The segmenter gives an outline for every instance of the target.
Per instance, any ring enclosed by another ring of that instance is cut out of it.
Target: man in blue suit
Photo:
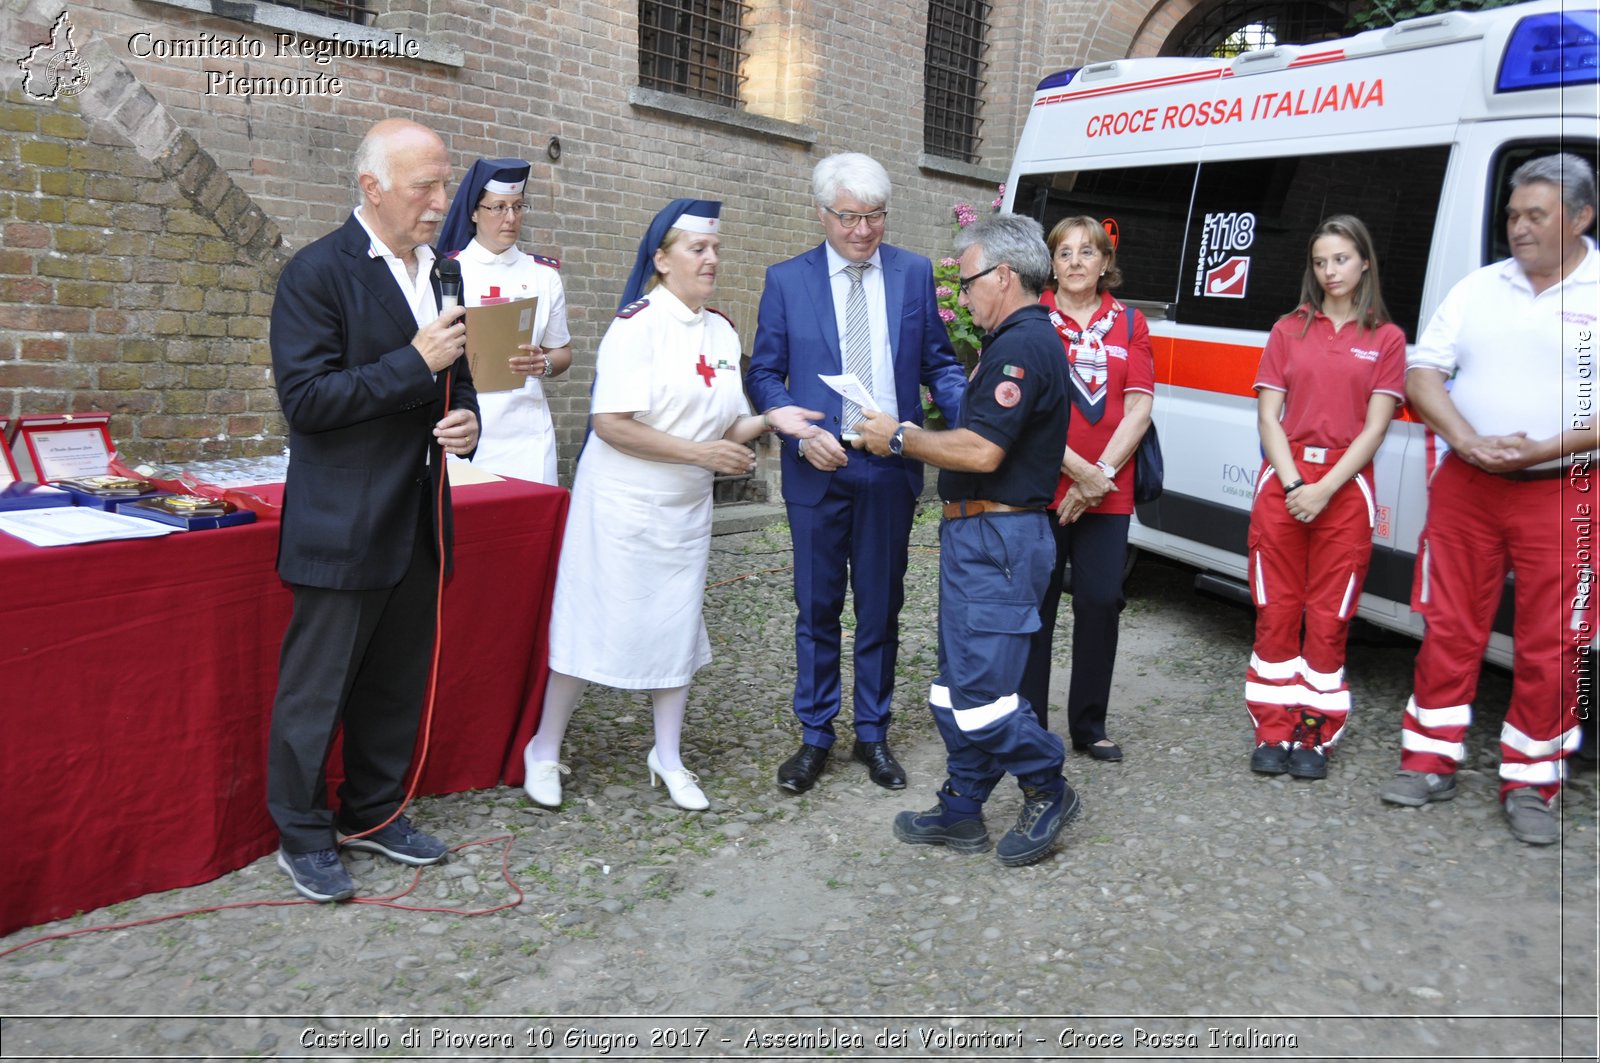
[[[778,771],[779,786],[796,794],[810,789],[823,769],[836,736],[833,722],[841,707],[841,619],[847,578],[855,598],[853,758],[865,764],[874,783],[892,789],[904,788],[906,777],[887,744],[898,645],[898,623],[912,516],[924,482],[923,464],[894,455],[882,457],[848,449],[863,408],[843,398],[818,377],[853,373],[877,408],[894,412],[898,420],[922,424],[922,387],[927,386],[948,422],[956,422],[966,380],[940,320],[930,260],[883,243],[891,181],[883,167],[866,155],[846,152],[819,161],[813,175],[813,194],[825,241],[814,249],[768,269],[747,385],[759,410],[794,404],[826,414],[817,437],[782,443],[782,488],[794,542],[797,670],[793,705],[802,726],[802,746]]]
[[[415,122],[391,118],[372,127],[354,159],[361,204],[343,227],[300,250],[280,274],[269,327],[276,388],[291,434],[277,570],[294,592],[293,614],[284,639],[269,741],[267,802],[282,839],[277,861],[301,895],[317,901],[345,900],[355,892],[338,848],[369,850],[410,866],[442,862],[448,847],[399,816],[431,662],[440,571],[450,569],[450,502],[444,454],[472,455],[478,435],[477,402],[464,352],[463,310],[441,307],[431,244],[444,217],[450,166],[442,139]],[[345,772],[337,818],[327,802],[324,766],[334,734],[343,727]]]

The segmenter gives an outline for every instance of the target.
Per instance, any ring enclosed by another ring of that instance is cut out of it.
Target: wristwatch
[[[903,452],[905,427],[902,423],[896,430],[890,438],[888,446],[891,455],[896,456],[901,456]]]
[[[1104,474],[1107,478],[1113,480],[1115,479],[1117,470],[1108,463],[1103,460],[1098,460],[1095,464]]]

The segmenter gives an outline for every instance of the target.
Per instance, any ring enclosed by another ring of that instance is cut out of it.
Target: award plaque
[[[149,480],[106,474],[91,476],[59,479],[53,482],[55,486],[71,494],[78,505],[114,512],[119,503],[159,494],[158,490]]]
[[[38,482],[50,482],[68,478],[105,475],[114,449],[108,427],[110,414],[92,412],[80,414],[24,414],[17,419],[11,449],[18,478]]]
[[[120,501],[116,507],[118,513],[156,521],[186,530],[203,530],[252,523],[257,519],[253,511],[240,509],[231,502],[194,495],[158,495],[129,501]]]

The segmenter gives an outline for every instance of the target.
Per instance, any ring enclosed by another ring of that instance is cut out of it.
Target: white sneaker
[[[525,777],[524,790],[533,801],[545,807],[558,808],[562,801],[562,791],[561,776],[571,772],[566,765],[551,761],[531,761],[531,742],[524,752]]]
[[[678,806],[687,810],[704,810],[709,808],[709,801],[698,786],[698,777],[687,769],[667,770],[662,768],[656,752],[653,747],[646,758],[652,787],[656,786],[658,776],[665,781],[671,798]]]

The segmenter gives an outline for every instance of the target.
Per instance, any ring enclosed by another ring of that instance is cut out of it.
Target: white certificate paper
[[[838,375],[819,374],[819,380],[828,387],[866,411],[878,411],[879,407],[872,396],[853,372],[848,372]],[[845,426],[840,438],[848,442],[856,439],[858,435],[853,426]]]
[[[829,375],[819,374],[819,380],[828,387],[865,410],[878,411],[879,408],[870,392],[868,392],[859,379],[852,371],[837,375]]]
[[[34,452],[37,456],[40,480],[45,481],[103,475],[107,473],[110,458],[104,425],[97,422],[90,424],[28,432]]]
[[[0,513],[0,530],[38,546],[72,545],[107,540],[155,537],[169,534],[179,529],[155,521],[113,513],[89,507],[73,506]]]

